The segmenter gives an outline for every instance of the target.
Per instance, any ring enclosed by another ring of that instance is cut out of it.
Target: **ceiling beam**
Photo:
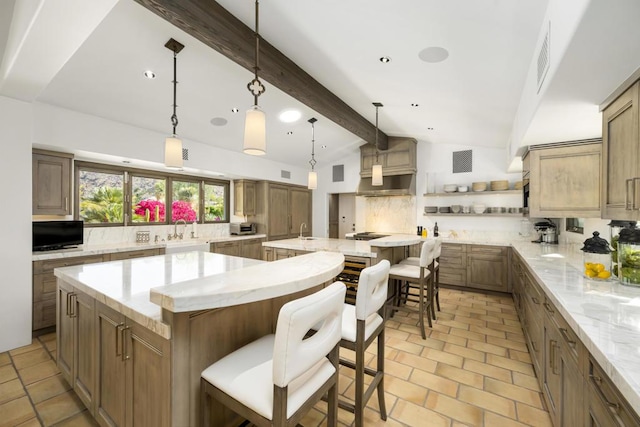
[[[134,0],[169,22],[251,72],[254,70],[255,52],[255,32],[213,0]],[[259,75],[271,84],[370,144],[375,142],[375,126],[364,118],[268,42],[261,37],[260,48],[260,68]],[[378,142],[380,150],[386,150],[388,146],[388,137],[383,131],[378,132]]]

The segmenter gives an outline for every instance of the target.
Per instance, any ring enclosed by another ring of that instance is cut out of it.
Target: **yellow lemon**
[[[585,264],[585,268],[588,269],[593,269],[593,263],[589,262],[586,262]]]
[[[605,266],[603,264],[599,263],[598,263],[594,265],[593,269],[598,273],[605,271]]]
[[[603,279],[608,279],[611,275],[612,274],[608,271],[605,270],[600,272],[597,275],[598,278]]]
[[[585,271],[585,275],[588,277],[595,277],[598,273],[591,269],[586,269]]]

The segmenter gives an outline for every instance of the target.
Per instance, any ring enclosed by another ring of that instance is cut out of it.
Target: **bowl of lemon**
[[[610,279],[612,275],[610,270],[607,270],[604,263],[584,262],[584,274],[587,278],[591,279],[602,280],[606,280]]]

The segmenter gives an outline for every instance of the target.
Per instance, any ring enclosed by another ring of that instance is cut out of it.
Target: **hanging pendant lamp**
[[[375,140],[375,144],[376,156],[375,163],[372,167],[372,186],[382,186],[383,184],[382,165],[378,163],[378,151],[379,153],[378,146],[378,108],[384,105],[378,102],[374,102],[373,104],[376,108],[376,117]]]
[[[176,100],[177,74],[177,55],[185,46],[173,39],[170,39],[164,46],[174,53],[173,69],[174,73],[173,84],[173,113],[171,117],[171,121],[173,129],[172,136],[166,138],[165,143],[165,165],[167,168],[178,169],[182,169],[183,165],[182,141],[176,136],[176,129],[178,124],[178,120],[176,112],[177,105]]]
[[[308,162],[311,166],[311,170],[308,175],[308,189],[313,189],[311,190],[317,189],[317,174],[314,169],[317,163],[315,159],[315,152],[314,148],[315,142],[315,137],[314,124],[317,120],[316,118],[312,118],[307,121],[311,123],[312,129],[312,143],[311,160]]]
[[[252,155],[262,155],[266,154],[266,118],[265,113],[259,108],[258,101],[258,97],[267,90],[258,77],[259,65],[259,1],[255,0],[255,55],[254,78],[247,86],[248,90],[254,95],[254,104],[246,113],[243,150],[244,153]]]

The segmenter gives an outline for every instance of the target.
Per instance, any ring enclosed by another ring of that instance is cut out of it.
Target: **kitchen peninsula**
[[[205,252],[188,252],[62,268],[54,270],[58,279],[57,302],[58,365],[63,375],[96,419],[104,425],[133,425],[180,426],[198,425],[200,374],[204,368],[248,342],[274,331],[279,309],[286,302],[312,292],[335,278],[343,269],[344,255],[334,252],[318,252],[272,263]],[[220,407],[214,410],[217,425],[223,425],[236,415]]]

